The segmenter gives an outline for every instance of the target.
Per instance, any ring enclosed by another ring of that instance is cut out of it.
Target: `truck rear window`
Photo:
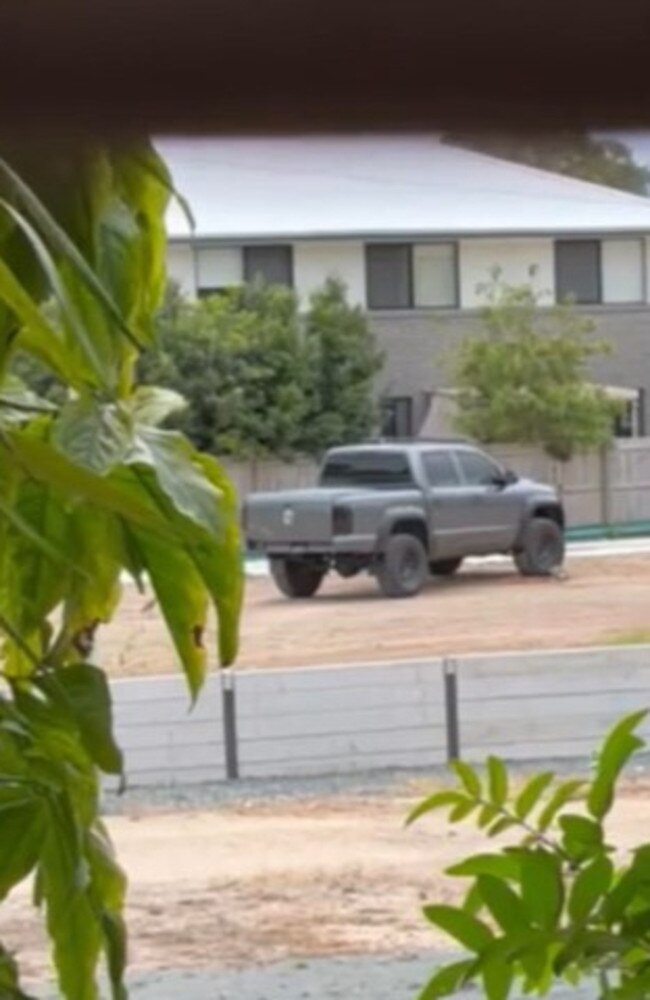
[[[408,460],[402,452],[363,452],[344,454],[335,454],[326,459],[320,478],[321,485],[330,487],[335,486],[370,487],[383,488],[400,487],[413,485],[413,479]]]

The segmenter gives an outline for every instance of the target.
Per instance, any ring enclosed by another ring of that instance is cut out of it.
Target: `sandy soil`
[[[648,590],[650,583],[650,556],[570,560],[567,579],[523,579],[507,564],[488,564],[463,570],[453,579],[431,581],[424,593],[414,600],[393,601],[380,598],[373,581],[365,575],[352,580],[328,579],[318,597],[309,601],[288,601],[278,595],[269,579],[248,580],[239,668],[283,667],[366,661],[468,652],[571,647],[650,637]],[[128,586],[115,623],[102,631],[97,657],[113,676],[165,673],[174,670],[175,658],[154,604]]]
[[[113,818],[108,822],[131,881],[129,912],[133,969],[204,968],[247,965],[280,959],[363,953],[411,953],[444,942],[424,922],[419,912],[424,901],[451,899],[456,891],[454,882],[440,875],[445,866],[486,842],[468,826],[448,828],[442,820],[431,817],[406,830],[402,820],[414,799],[412,788],[399,796],[248,805],[209,811],[178,813],[143,813]],[[0,939],[15,949],[26,973],[39,977],[45,972],[43,942],[30,909],[27,891],[20,891],[2,907]],[[610,830],[614,842],[626,848],[646,831],[650,820],[650,786],[640,782],[625,789],[617,803]]]

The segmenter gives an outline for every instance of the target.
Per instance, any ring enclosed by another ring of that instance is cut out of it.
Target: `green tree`
[[[635,732],[647,713],[642,710],[621,720],[608,735],[599,753],[591,781],[557,780],[550,771],[535,775],[522,787],[515,787],[502,760],[488,757],[484,775],[460,760],[453,765],[458,779],[456,788],[437,792],[420,803],[409,817],[411,822],[437,809],[449,810],[449,821],[455,824],[471,817],[490,841],[507,831],[510,843],[499,851],[493,847],[453,864],[447,873],[467,885],[462,905],[434,903],[423,908],[428,921],[449,935],[467,954],[439,970],[420,994],[420,1000],[432,1000],[462,991],[468,983],[479,982],[488,1000],[507,1000],[514,987],[527,993],[546,994],[555,981],[577,985],[584,976],[597,983],[599,1000],[641,1000],[650,995],[650,843],[642,843],[622,859],[607,837],[607,819],[613,805],[617,780],[629,758],[646,744]]]
[[[378,423],[378,411],[373,380],[383,364],[362,309],[348,305],[344,284],[330,279],[324,287],[312,296],[305,323],[306,379],[307,411],[298,444],[302,451],[317,455],[329,446],[362,440],[376,430]]]
[[[484,289],[488,301],[481,313],[486,335],[467,339],[460,347],[456,363],[455,382],[459,390],[457,427],[460,431],[484,443],[515,443],[540,445],[555,459],[566,461],[576,452],[603,446],[612,438],[614,420],[620,405],[608,398],[603,390],[587,381],[586,370],[588,360],[609,350],[608,344],[592,337],[594,323],[578,314],[571,304],[566,303],[540,310],[538,298],[530,285],[507,286],[495,274],[493,282]]]
[[[157,347],[140,358],[140,373],[143,380],[178,390],[188,402],[187,409],[170,417],[171,425],[183,430],[198,448],[217,454],[245,458],[290,457],[298,453],[317,454],[329,446],[365,437],[377,424],[372,380],[381,363],[362,311],[347,304],[343,285],[331,282],[314,295],[305,317],[299,314],[296,295],[286,288],[261,284],[246,285],[196,302],[185,300],[172,288],[160,317]]]
[[[236,509],[232,488],[215,460],[197,453],[181,435],[157,426],[180,402],[171,391],[134,385],[133,372],[140,349],[153,343],[153,320],[165,283],[165,212],[171,190],[167,171],[148,141],[116,149],[102,147],[15,151],[0,161],[0,678],[0,900],[28,876],[34,877],[36,903],[43,912],[61,992],[69,1000],[97,1000],[97,964],[104,959],[114,1000],[125,1000],[126,933],[122,914],[126,885],[99,812],[99,773],[121,774],[123,761],[112,734],[110,690],[103,672],[92,661],[93,636],[100,625],[109,621],[119,600],[122,574],[151,584],[194,697],[198,695],[209,661],[202,637],[210,605],[218,613],[219,659],[226,665],[236,656],[241,579]],[[57,399],[44,399],[23,384],[12,367],[17,356],[55,377]],[[14,959],[0,946],[0,996],[13,1000],[22,998]]]
[[[650,176],[648,169],[636,163],[629,149],[623,142],[609,138],[598,138],[586,132],[559,131],[550,135],[535,133],[528,135],[522,133],[505,135],[493,132],[476,134],[460,133],[447,135],[446,139],[449,143],[497,157],[641,195],[647,195]]]
[[[173,291],[159,319],[158,350],[143,357],[140,371],[144,382],[154,381],[181,392],[187,402],[187,409],[171,418],[173,425],[182,429],[199,448],[214,454],[254,458],[269,455],[288,456],[295,452],[306,407],[304,392],[304,360],[295,295],[287,288],[254,284],[231,289],[223,294],[194,302],[184,301]]]

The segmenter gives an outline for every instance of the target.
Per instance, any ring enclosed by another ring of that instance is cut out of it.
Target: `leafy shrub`
[[[446,809],[452,824],[471,818],[489,839],[507,833],[518,838],[501,849],[473,855],[454,864],[447,873],[470,884],[461,906],[434,903],[423,908],[427,920],[447,933],[470,954],[438,970],[419,997],[426,1000],[452,995],[474,981],[481,983],[487,1000],[506,1000],[515,985],[531,993],[545,994],[556,980],[575,985],[585,976],[597,978],[600,999],[637,1000],[650,996],[650,843],[641,843],[624,863],[618,864],[614,847],[608,841],[605,823],[613,804],[617,780],[629,758],[645,744],[635,731],[647,713],[642,710],[621,720],[608,735],[597,757],[592,780],[557,780],[551,772],[536,773],[521,789],[514,789],[505,764],[497,757],[489,757],[484,775],[460,760],[452,765],[458,778],[457,788],[439,791],[422,801],[409,816],[410,823],[435,810]]]

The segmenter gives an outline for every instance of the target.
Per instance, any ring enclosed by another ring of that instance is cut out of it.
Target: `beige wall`
[[[168,271],[170,279],[177,283],[182,293],[190,298],[196,294],[196,279],[194,261],[191,245],[186,243],[169,243],[167,249],[167,259]]]
[[[460,300],[462,308],[476,308],[484,303],[485,297],[480,290],[480,286],[491,281],[491,272],[496,268],[500,269],[500,280],[509,285],[531,284],[538,294],[542,303],[551,303],[554,298],[554,262],[553,241],[549,239],[526,239],[488,240],[475,239],[460,241],[459,249]]]
[[[302,305],[307,305],[311,294],[322,286],[328,278],[337,278],[346,285],[350,304],[366,306],[364,249],[362,242],[341,241],[321,242],[302,242],[294,244],[294,284]]]

